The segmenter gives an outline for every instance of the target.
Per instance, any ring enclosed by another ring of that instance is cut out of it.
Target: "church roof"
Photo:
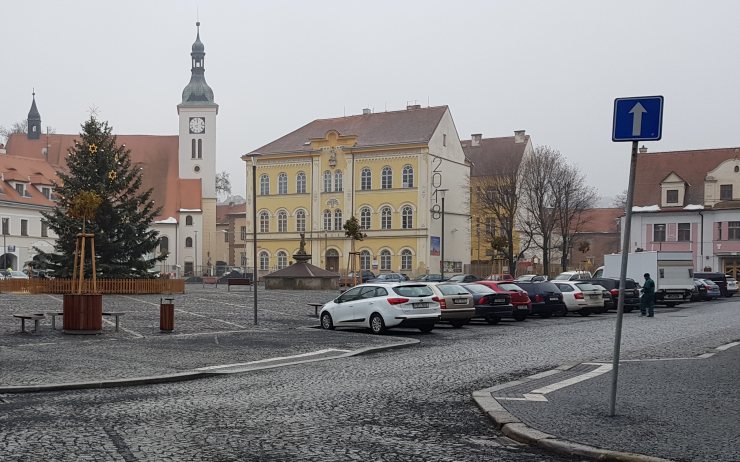
[[[313,152],[309,140],[325,137],[330,130],[336,130],[341,136],[357,136],[356,148],[375,146],[387,146],[407,144],[428,143],[448,108],[447,106],[442,106],[423,108],[413,106],[408,109],[396,111],[374,113],[326,119],[317,119],[296,130],[253,151],[264,155],[284,153],[306,153]]]
[[[131,152],[132,163],[141,165],[143,175],[142,190],[153,188],[152,198],[157,206],[163,207],[157,220],[176,217],[179,209],[201,209],[201,181],[196,179],[189,180],[179,179],[178,151],[179,147],[178,136],[142,135],[117,135],[117,144],[124,144]],[[80,139],[79,135],[59,134],[44,135],[38,140],[30,140],[23,134],[11,134],[6,147],[7,155],[0,158],[14,165],[24,165],[31,161],[38,165],[46,164],[49,171],[54,172],[59,169],[66,170],[66,157],[68,150],[74,146],[74,139]],[[48,156],[43,155],[48,143]]]
[[[37,108],[35,100],[35,92],[33,95],[32,104],[30,110],[28,114],[28,119],[31,120],[40,120],[40,114]]]
[[[205,77],[204,58],[205,54],[204,50],[204,46],[200,39],[199,32],[200,22],[196,22],[197,30],[197,34],[196,39],[191,48],[191,56],[193,65],[191,69],[191,80],[184,89],[182,95],[182,105],[214,105],[214,96],[213,91],[206,82]]]

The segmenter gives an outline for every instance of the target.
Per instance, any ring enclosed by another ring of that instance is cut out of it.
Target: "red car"
[[[524,321],[531,312],[531,301],[526,291],[512,282],[506,281],[496,281],[485,280],[476,282],[479,284],[484,285],[492,289],[498,293],[508,293],[511,297],[511,303],[514,307],[513,317],[517,321]]]
[[[498,281],[513,281],[514,277],[510,274],[491,274],[487,279],[487,280]]]

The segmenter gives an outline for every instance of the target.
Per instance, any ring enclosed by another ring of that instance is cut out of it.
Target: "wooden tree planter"
[[[63,300],[63,332],[66,334],[98,334],[102,332],[102,294],[65,294]]]

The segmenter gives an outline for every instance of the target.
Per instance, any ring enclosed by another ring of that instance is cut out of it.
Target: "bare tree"
[[[514,236],[519,199],[520,188],[519,179],[521,159],[511,155],[509,158],[503,159],[496,166],[497,170],[493,175],[477,177],[474,181],[476,198],[476,216],[494,218],[494,224],[486,225],[484,233],[484,239],[493,251],[502,251],[512,272],[516,261]]]
[[[556,200],[554,193],[554,185],[557,180],[555,173],[564,162],[563,158],[560,152],[548,146],[536,146],[532,153],[524,158],[521,165],[520,200],[518,218],[519,226],[528,242],[542,251],[542,261],[545,272],[549,272],[549,268],[552,250],[555,246],[553,242],[555,238],[554,234],[557,225]]]
[[[626,210],[627,197],[627,190],[624,190],[624,191],[618,194],[614,199],[612,203],[613,206],[617,208],[622,208],[620,209]]]
[[[216,175],[215,186],[217,194],[229,195],[231,192],[230,174],[226,171],[222,171]]]
[[[553,173],[554,180],[552,184],[556,218],[556,229],[559,239],[558,243],[560,248],[562,270],[566,271],[569,264],[569,258],[574,242],[575,237],[581,229],[586,217],[585,211],[593,207],[597,199],[597,194],[595,189],[587,185],[585,175],[575,166],[562,162]]]
[[[0,126],[0,140],[6,144],[11,134],[26,134],[28,130],[28,120],[22,120],[13,123],[8,127]],[[46,129],[46,133],[53,134],[57,131],[52,127],[48,126]]]

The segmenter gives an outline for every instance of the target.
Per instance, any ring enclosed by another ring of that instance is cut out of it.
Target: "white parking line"
[[[213,371],[230,368],[242,368],[246,366],[256,366],[265,365],[279,361],[292,360],[289,364],[295,364],[301,362],[309,362],[317,360],[311,357],[322,355],[331,352],[344,353],[348,353],[352,350],[330,349],[323,349],[312,352],[288,356],[271,358],[242,363],[208,366],[194,369],[200,371]],[[286,365],[284,362],[278,365]]]
[[[612,368],[612,364],[594,363],[582,363],[588,365],[596,365],[600,366],[589,372],[542,387],[531,391],[531,392],[522,394],[523,397],[502,397],[494,396],[496,400],[519,401],[537,401],[544,402],[548,401],[544,395],[563,388],[598,376],[610,371]]]
[[[734,342],[723,345],[716,348],[717,350],[722,351],[723,351],[735,346],[740,345],[740,341],[736,341],[738,342]]]
[[[246,329],[246,327],[239,324],[216,318],[206,315],[204,315],[188,311],[176,307],[175,311],[176,311],[194,316],[208,319],[225,324],[230,325],[237,327],[241,329]],[[156,303],[155,303],[129,296],[123,296],[123,297],[143,303],[158,306],[160,306]]]
[[[208,299],[200,297],[196,297],[195,299],[204,301],[212,303],[216,303],[240,308],[244,308],[246,304],[239,304],[229,303],[221,301]],[[284,315],[288,316],[292,315],[289,313],[281,312],[263,308],[259,308],[259,312],[268,312],[276,314]],[[250,306],[251,308],[251,303]]]

